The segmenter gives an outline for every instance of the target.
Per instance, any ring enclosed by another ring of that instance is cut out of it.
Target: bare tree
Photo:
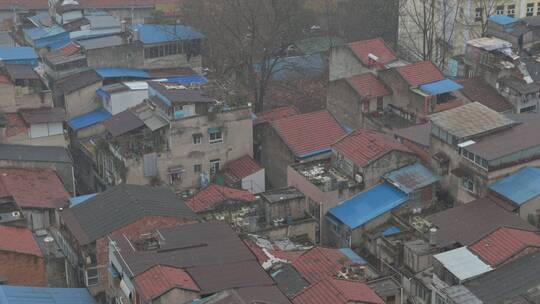
[[[255,112],[262,111],[267,87],[273,76],[279,69],[290,68],[283,65],[281,60],[286,56],[288,46],[302,35],[302,30],[308,26],[310,22],[306,16],[302,1],[278,0],[184,0],[182,4],[182,20],[200,29],[207,36],[207,58],[211,59],[209,63],[220,76],[232,75],[236,81],[251,90],[255,100]]]
[[[480,9],[480,14],[482,15],[478,19],[476,15],[474,22],[481,22],[480,29],[479,31],[475,31],[477,36],[485,36],[487,29],[488,22],[490,17],[497,14],[497,8],[500,6],[505,4],[506,0],[477,0],[477,9]],[[478,21],[476,20],[481,19]]]

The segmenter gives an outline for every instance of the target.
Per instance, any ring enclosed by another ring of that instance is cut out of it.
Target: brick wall
[[[44,258],[32,255],[10,252],[0,252],[0,276],[7,277],[7,284],[12,285],[24,285],[42,287],[46,286],[46,280]]]
[[[130,239],[133,239],[144,233],[149,233],[161,228],[171,227],[184,224],[195,223],[196,221],[175,217],[153,216],[147,216],[139,220],[111,233],[112,236],[124,234]],[[108,272],[107,267],[109,263],[108,258],[108,237],[104,237],[96,241],[97,265],[101,266],[99,274],[99,284],[95,287],[90,288],[90,290],[94,295],[100,292],[103,292],[108,284]]]

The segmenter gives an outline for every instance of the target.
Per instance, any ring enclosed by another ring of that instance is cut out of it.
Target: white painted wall
[[[111,108],[105,108],[113,115],[115,115],[130,108],[142,103],[144,99],[148,98],[148,90],[132,90],[128,91],[116,93],[113,93],[111,97]]]
[[[242,189],[247,190],[251,193],[254,194],[265,192],[265,171],[266,170],[262,169],[261,170],[243,179],[242,180]]]
[[[48,123],[36,124],[32,124],[28,130],[29,134],[27,135],[31,138],[35,138],[51,136],[63,134],[63,126],[61,122],[56,122],[58,123]]]

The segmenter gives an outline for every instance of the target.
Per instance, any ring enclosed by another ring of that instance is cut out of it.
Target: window
[[[201,143],[202,138],[202,134],[198,133],[192,135],[193,137],[193,144],[197,145]]]
[[[220,168],[220,161],[219,159],[215,159],[210,161],[210,175],[213,176],[217,174],[219,172]]]
[[[181,172],[171,172],[170,174],[170,178],[172,183],[180,182],[181,180]]]
[[[536,110],[536,105],[531,106],[522,108],[521,107],[520,113],[531,112],[535,112]]]
[[[474,185],[474,181],[472,177],[465,176],[464,178],[463,176],[463,188],[468,191],[474,193],[475,189]]]
[[[538,2],[537,5],[537,13],[535,14],[540,15],[540,2]]]
[[[533,16],[534,14],[534,3],[528,3],[526,7],[526,16]]]
[[[200,173],[202,170],[202,165],[200,164],[195,164],[194,167],[194,172],[196,173]]]
[[[483,17],[483,9],[481,8],[476,8],[475,11],[475,21],[482,21]]]
[[[97,267],[94,267],[86,269],[85,274],[85,280],[86,286],[93,286],[98,284],[99,280],[99,272]]]
[[[503,15],[504,13],[505,6],[504,5],[500,5],[496,7],[496,15]]]
[[[209,140],[210,144],[221,143],[223,142],[223,136],[221,130],[217,128],[212,128],[208,130],[209,134]]]
[[[515,16],[515,5],[508,5],[507,10],[507,14],[508,16],[513,17]]]
[[[377,100],[377,111],[383,111],[384,105],[383,98],[381,97],[380,96]]]

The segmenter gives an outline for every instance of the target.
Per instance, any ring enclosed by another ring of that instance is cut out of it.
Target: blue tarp
[[[446,79],[438,81],[422,85],[420,85],[420,89],[424,92],[430,95],[437,95],[454,91],[462,89],[463,87],[459,84],[449,79]]]
[[[99,68],[95,70],[101,77],[106,78],[124,77],[141,78],[147,79],[151,77],[149,75],[146,71],[139,69],[117,68]]]
[[[367,262],[361,257],[356,254],[352,249],[348,248],[342,248],[338,250],[350,259],[349,260],[353,262],[354,264],[363,265],[367,264]]]
[[[0,47],[0,60],[6,63],[17,64],[30,64],[28,65],[36,66],[38,62],[38,56],[32,47]]]
[[[401,229],[399,227],[393,226],[391,226],[384,231],[383,232],[383,236],[390,236],[401,232]]]
[[[73,206],[75,206],[86,201],[87,200],[97,195],[97,193],[93,193],[95,194],[90,194],[73,197],[70,198],[70,207]]]
[[[208,79],[202,76],[198,75],[189,75],[187,76],[179,76],[171,77],[167,78],[167,81],[170,82],[178,83],[186,86],[193,85],[200,85],[204,84],[208,82]]]
[[[329,214],[353,230],[385,213],[399,206],[407,201],[407,196],[406,194],[387,183],[383,183],[358,194],[352,198],[337,206],[329,210]]]
[[[68,125],[75,131],[84,128],[88,127],[101,122],[107,119],[112,116],[109,112],[102,108],[96,110],[76,117],[68,121]]]
[[[494,15],[490,17],[489,16],[489,21],[491,21],[498,24],[503,25],[503,26],[518,22],[519,20],[515,18],[509,16],[503,15]]]
[[[521,205],[536,197],[540,196],[540,168],[526,167],[515,173],[492,184],[489,188],[499,194],[509,199],[518,205]]]
[[[169,25],[147,24],[138,24],[133,26],[133,29],[138,31],[139,35],[139,40],[145,44],[153,44],[176,41],[185,40],[190,40],[203,39],[205,36],[193,28],[188,26],[180,25]]]
[[[414,191],[422,188],[432,184],[440,180],[440,177],[439,177],[433,173],[427,168],[419,163],[416,163],[391,172],[385,175],[383,178],[402,191],[408,194]]]
[[[5,304],[75,304],[97,304],[86,288],[44,288],[36,287],[18,286],[0,285],[0,303]]]

